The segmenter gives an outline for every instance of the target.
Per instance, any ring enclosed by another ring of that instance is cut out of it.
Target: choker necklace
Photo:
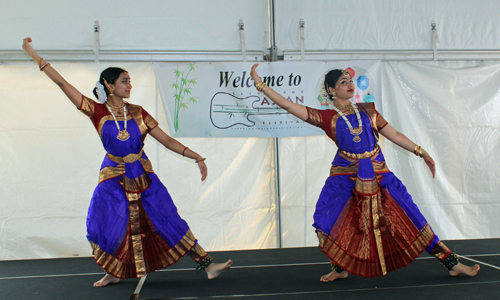
[[[121,141],[125,141],[129,139],[130,135],[127,131],[127,111],[125,103],[123,104],[124,118],[124,130],[121,130],[118,122],[114,114],[111,109],[111,104],[110,106],[107,102],[106,104],[106,108],[107,106],[109,112],[111,113],[113,117],[119,133],[118,132],[117,139]]]
[[[352,108],[351,104],[347,104],[349,105],[335,105],[333,106],[341,110],[351,110]]]
[[[114,106],[108,103],[106,103],[109,107],[113,109],[118,110],[122,109],[125,105],[125,102],[122,102],[124,103],[120,106]]]
[[[333,107],[336,112],[342,117],[347,124],[349,128],[351,134],[354,135],[353,141],[357,143],[361,141],[361,139],[359,136],[362,132],[362,122],[359,111],[355,105],[351,103],[350,105],[351,105],[354,110],[356,114],[359,126],[358,128],[353,128],[351,124],[343,113],[335,106]]]

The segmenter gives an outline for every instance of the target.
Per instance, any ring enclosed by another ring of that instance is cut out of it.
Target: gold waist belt
[[[141,150],[140,153],[136,154],[130,154],[124,157],[115,156],[109,153],[107,155],[108,158],[117,163],[124,163],[122,162],[128,163],[132,163],[136,161],[142,156],[143,152],[143,150]]]
[[[359,154],[350,153],[345,151],[340,151],[342,154],[350,158],[355,159],[360,159],[369,158],[373,156],[379,152],[379,148],[378,143],[375,147],[375,149],[371,151],[367,151],[363,153]]]

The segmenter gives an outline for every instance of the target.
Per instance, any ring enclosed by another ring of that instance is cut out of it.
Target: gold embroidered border
[[[102,249],[96,244],[90,241],[93,251],[94,257],[97,263],[107,272],[118,278],[135,278],[140,277],[135,270],[137,269],[131,256],[123,255],[119,257],[113,256]],[[195,249],[195,239],[190,229],[188,230],[181,240],[173,247],[164,252],[158,253],[158,257],[154,260],[156,264],[146,264],[146,274],[170,266],[176,262],[186,254]],[[123,253],[128,253],[130,245],[124,245]],[[128,243],[129,239],[125,238],[123,243]]]
[[[357,174],[358,170],[358,165],[357,160],[348,158],[350,159],[347,160],[354,163],[353,164],[347,167],[339,166],[335,165],[330,168],[330,176],[345,175],[352,175]],[[372,160],[372,164],[374,169],[375,174],[391,172],[390,171],[385,162],[380,162]]]
[[[378,192],[375,196],[369,196],[371,201],[372,207],[371,206],[372,213],[373,231],[378,253],[382,275],[386,275],[387,271],[384,253],[383,248],[381,232],[379,226],[379,222],[380,218],[379,214],[383,214],[381,203],[381,196]],[[374,178],[373,182],[377,185],[377,191],[378,189],[378,184]],[[357,190],[358,181],[356,184],[356,188]],[[378,210],[380,206],[380,211]]]
[[[114,123],[114,119],[112,115],[106,115],[100,119],[98,130],[99,135],[101,138],[102,140],[102,129],[106,121],[113,121]],[[116,117],[117,121],[125,121],[125,120],[124,116],[118,116]],[[128,113],[127,117],[127,121],[131,119],[132,118]]]
[[[149,173],[153,173],[154,172],[150,160],[142,158],[139,158],[139,160],[143,166],[144,170]]]
[[[146,136],[149,131],[147,126],[144,121],[142,115],[142,107],[138,105],[129,104],[128,106],[130,113],[131,117],[132,115],[137,124],[140,130],[141,134],[141,138],[144,142],[144,140]]]
[[[125,165],[121,164],[119,166],[113,167],[109,166],[102,169],[99,174],[99,183],[122,175],[125,174],[126,170],[125,169]]]
[[[319,246],[322,250],[332,262],[346,270],[348,272],[355,275],[366,277],[378,277],[384,275],[381,267],[378,262],[370,261],[354,257],[344,249],[341,248],[331,237],[320,230],[317,230],[317,233],[319,241]],[[425,245],[429,245],[433,238],[434,234],[427,223],[412,244],[406,249],[404,251],[408,257],[408,260],[401,262],[402,266],[401,267],[407,265],[413,261],[419,254],[425,250]],[[386,269],[386,273],[394,270],[389,270]],[[364,273],[357,272],[361,269]]]
[[[356,184],[355,185],[355,192],[363,196],[369,196],[376,195],[379,191],[379,187],[377,177],[381,178],[380,177],[380,176],[381,175],[377,176],[372,179],[365,180],[360,178],[356,176],[355,180]]]
[[[150,115],[148,114],[144,120],[145,125],[148,127],[148,132],[157,126],[158,126],[158,122]]]
[[[152,180],[146,172],[144,172],[144,173],[137,177],[133,179],[129,178],[126,176],[123,177],[123,187],[126,192],[131,193],[139,193],[144,191],[149,188],[150,184],[151,184]]]
[[[377,113],[375,109],[375,107],[373,103],[362,103],[363,104],[359,104],[368,116],[370,120],[375,137],[378,142],[379,139],[379,134],[377,124]]]
[[[443,260],[451,251],[445,244],[440,241],[431,251],[430,254],[431,255],[441,260]]]
[[[142,277],[146,275],[146,268],[144,260],[144,254],[142,246],[142,241],[140,229],[140,209],[139,204],[140,194],[137,193],[130,195],[130,193],[126,193],[127,197],[129,200],[129,215],[130,233],[131,237],[134,256],[134,259],[137,277]]]
[[[306,122],[312,125],[317,127],[321,127],[323,122],[323,120],[322,116],[317,109],[312,108],[310,107],[306,107],[308,114],[308,120],[307,118]]]
[[[338,146],[338,141],[336,128],[337,126],[337,122],[340,117],[340,115],[339,114],[335,114],[332,118],[331,124],[332,132],[332,138],[336,145]]]
[[[84,96],[82,96],[82,102],[80,107],[79,110],[86,115],[86,116],[91,117],[94,115],[95,109],[95,105],[96,103],[92,100]]]

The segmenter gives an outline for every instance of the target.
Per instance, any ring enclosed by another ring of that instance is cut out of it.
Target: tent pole
[[[282,249],[282,234],[281,211],[281,198],[280,185],[279,144],[279,138],[274,138],[273,142],[274,146],[275,178],[275,187],[276,209],[277,235],[277,247]],[[269,43],[269,49],[268,61],[272,62],[278,60],[277,50],[275,35],[275,0],[268,0]]]

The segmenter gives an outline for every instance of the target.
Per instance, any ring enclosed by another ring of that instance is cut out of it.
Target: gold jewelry
[[[125,101],[121,106],[115,106],[111,105],[109,102],[107,103],[106,104],[113,109],[117,110],[121,110],[125,105]]]
[[[106,79],[103,78],[103,80],[105,84],[105,85],[109,92],[109,96],[113,96],[114,94],[113,95],[114,90],[110,87],[106,80]]]
[[[343,69],[339,69],[342,73],[342,74],[346,76],[350,76],[349,72]]]
[[[415,144],[414,151],[414,153],[415,155],[423,158],[423,149],[422,147],[417,145],[418,144]]]
[[[262,92],[265,88],[267,85],[264,83],[266,82],[260,81],[257,85],[256,87],[259,92]]]
[[[40,71],[43,71],[43,69],[46,69],[44,68],[50,66],[50,63],[46,62],[43,66],[40,67]],[[42,62],[41,60],[40,62]]]
[[[333,105],[337,108],[341,110],[352,110],[352,105],[350,104],[346,105]]]
[[[358,128],[353,128],[351,124],[347,118],[337,107],[333,107],[337,112],[344,120],[347,124],[349,128],[351,134],[354,135],[353,141],[357,143],[359,143],[362,139],[358,136],[363,132],[362,125],[363,127],[361,117],[359,111],[355,105],[351,103],[350,105],[351,105],[355,112],[357,117],[358,123]]]
[[[121,130],[121,129],[117,120],[117,119],[111,109],[110,105],[107,103],[106,102],[106,106],[113,117],[114,120],[118,131],[117,139],[121,141],[125,141],[129,139],[130,135],[127,131],[127,112],[125,104],[124,104],[123,108],[124,116],[124,130]]]
[[[355,159],[362,159],[369,158],[378,153],[379,149],[378,143],[375,147],[375,149],[371,151],[367,151],[361,154],[358,154],[350,153],[346,151],[339,151],[343,154],[350,158]]]
[[[256,84],[256,88],[259,92],[261,87],[261,86],[263,83],[263,81],[261,81]]]

